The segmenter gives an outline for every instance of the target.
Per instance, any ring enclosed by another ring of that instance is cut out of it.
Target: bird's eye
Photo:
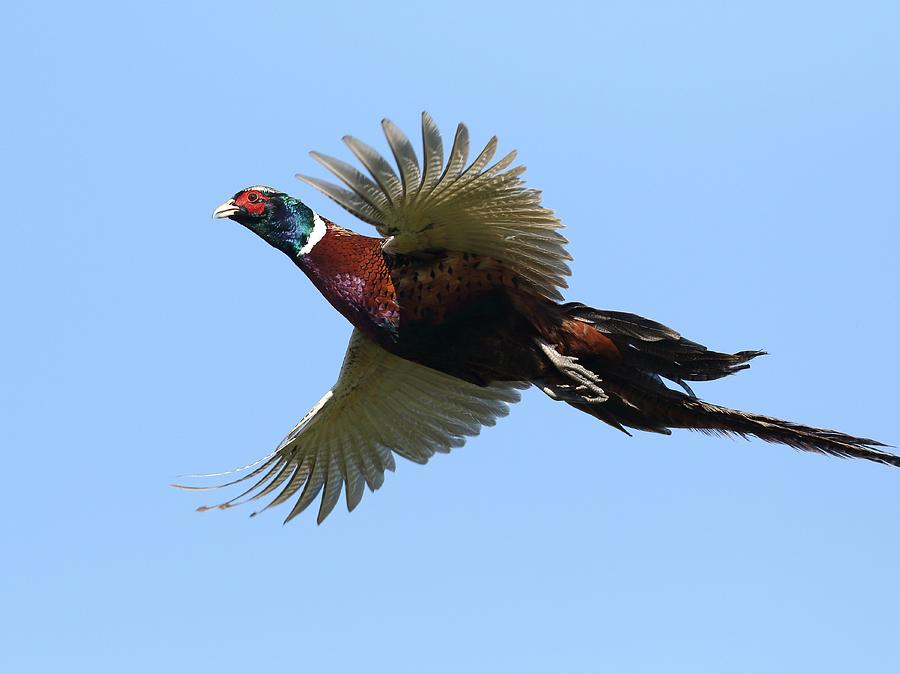
[[[249,192],[247,196],[247,201],[251,203],[256,203],[260,198],[258,193],[254,192]]]

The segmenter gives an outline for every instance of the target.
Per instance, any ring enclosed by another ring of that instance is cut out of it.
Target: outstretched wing
[[[405,253],[426,250],[455,250],[493,257],[501,260],[515,273],[527,280],[536,291],[555,300],[563,299],[558,289],[567,287],[564,277],[571,273],[565,261],[572,259],[563,246],[568,242],[558,231],[563,226],[551,211],[541,206],[539,191],[526,187],[520,176],[525,170],[524,166],[509,168],[517,155],[514,150],[488,168],[497,147],[497,138],[493,137],[470,165],[466,167],[469,148],[468,130],[459,123],[446,166],[440,133],[429,114],[422,113],[422,128],[424,162],[422,166],[408,138],[388,119],[381,123],[399,170],[399,176],[387,161],[367,144],[347,135],[344,141],[370,174],[370,178],[343,161],[312,151],[312,156],[340,179],[349,189],[315,178],[298,175],[300,179],[318,189],[359,218],[374,225],[383,236],[392,237],[386,247],[390,252]]]
[[[227,508],[261,498],[280,490],[264,510],[287,501],[300,493],[285,522],[289,521],[302,512],[322,493],[317,522],[321,523],[337,504],[343,486],[348,510],[352,511],[360,502],[366,484],[373,492],[383,484],[385,469],[395,470],[393,453],[423,465],[436,452],[446,452],[464,444],[466,436],[478,435],[481,426],[494,424],[496,419],[508,414],[508,405],[519,401],[518,383],[507,383],[481,387],[400,358],[386,351],[354,329],[337,383],[306,415],[271,454],[243,469],[251,472],[236,480],[212,487],[182,487],[188,489],[210,489],[224,487],[254,479],[252,486],[234,498],[219,505],[200,508]]]

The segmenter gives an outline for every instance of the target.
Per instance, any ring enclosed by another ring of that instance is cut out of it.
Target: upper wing
[[[189,489],[207,489],[224,487],[258,477],[251,487],[236,497],[215,507],[226,508],[263,497],[280,488],[280,492],[264,509],[283,503],[300,491],[300,495],[285,521],[289,521],[305,509],[322,492],[317,522],[321,523],[337,503],[343,484],[348,510],[352,511],[360,501],[366,484],[373,492],[383,484],[385,469],[395,470],[392,452],[422,465],[436,452],[446,452],[465,443],[465,437],[478,434],[482,425],[494,425],[496,418],[508,415],[508,404],[519,401],[518,384],[508,383],[480,387],[395,356],[354,329],[337,383],[306,415],[271,454],[244,469],[254,469],[239,479],[213,487],[183,487]]]
[[[466,168],[469,146],[468,131],[462,123],[458,127],[446,166],[441,137],[431,117],[423,112],[422,121],[424,164],[422,168],[409,140],[390,120],[383,120],[382,126],[399,169],[399,176],[385,159],[369,146],[350,136],[342,139],[371,175],[371,179],[343,161],[314,152],[310,154],[346,184],[349,190],[325,181],[301,175],[297,177],[320,190],[354,215],[374,225],[383,236],[393,237],[387,245],[390,251],[400,253],[438,249],[463,251],[497,258],[530,283],[537,292],[556,300],[562,299],[558,289],[567,287],[564,277],[571,273],[565,261],[572,259],[563,246],[568,241],[557,231],[563,226],[551,211],[541,206],[539,191],[527,188],[519,177],[525,170],[524,165],[508,169],[517,153],[511,152],[490,167],[486,168],[496,150],[497,138],[493,137],[473,162]]]

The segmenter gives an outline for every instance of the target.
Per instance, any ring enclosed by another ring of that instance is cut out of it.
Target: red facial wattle
[[[270,198],[257,190],[246,190],[238,195],[234,200],[236,205],[252,215],[257,216],[261,216],[265,210],[265,204]]]

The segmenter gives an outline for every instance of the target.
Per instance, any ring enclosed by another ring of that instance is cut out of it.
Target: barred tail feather
[[[621,356],[612,358],[602,354],[550,357],[560,377],[552,386],[542,386],[548,394],[627,433],[626,428],[669,434],[672,427],[729,435],[753,436],[769,442],[784,444],[797,449],[848,458],[858,458],[900,467],[900,457],[882,449],[888,446],[874,440],[711,404],[696,398],[686,382],[718,379],[749,367],[749,361],[765,352],[746,351],[730,354],[712,351],[661,324],[632,314],[594,309],[578,303],[560,305],[567,316],[591,325],[615,344]],[[672,389],[663,382],[663,377],[683,387],[686,393]],[[584,394],[586,380],[593,382],[589,392]],[[581,374],[572,379],[573,368],[581,368]]]
[[[681,428],[708,433],[743,436],[753,436],[769,442],[784,444],[796,449],[845,458],[857,458],[900,467],[900,457],[880,448],[889,446],[878,441],[762,415],[740,411],[708,403],[657,383],[643,375],[638,374],[631,383],[621,383],[620,374],[617,381],[607,378],[603,380],[603,390],[610,397],[604,402],[586,402],[567,400],[569,404],[627,433],[626,427],[670,435],[670,428]]]
[[[775,418],[731,409],[693,399],[684,401],[682,410],[672,410],[673,426],[708,432],[715,432],[745,436],[751,435],[769,442],[784,444],[796,449],[820,453],[845,458],[857,458],[900,467],[900,457],[878,448],[888,446],[872,439],[852,436],[841,432],[808,426]]]

